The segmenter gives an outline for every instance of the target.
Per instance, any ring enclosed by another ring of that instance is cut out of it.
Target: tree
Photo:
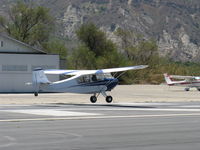
[[[110,51],[112,52],[107,52],[106,55],[98,57],[97,59],[96,57],[96,61],[98,68],[107,68],[120,67],[129,65],[127,59],[121,54],[117,51]]]
[[[140,35],[128,30],[124,30],[120,28],[119,28],[116,33],[116,35],[120,37],[122,42],[121,41],[122,48],[124,51],[124,52],[128,58],[130,60],[134,62],[147,64],[154,63],[159,57],[158,52],[158,48],[156,42],[153,40],[146,40]]]
[[[68,63],[71,68],[78,69],[92,69],[96,68],[96,60],[94,52],[90,51],[87,46],[82,45],[78,47],[79,48],[74,49],[71,55],[68,60]]]
[[[115,49],[115,45],[112,41],[108,40],[105,33],[99,29],[98,30],[97,26],[92,23],[87,23],[89,24],[83,24],[77,31],[77,36],[80,41],[86,45],[89,49],[89,50],[94,52],[96,57],[101,56],[102,56],[106,53],[110,51],[114,51],[112,50]]]
[[[130,30],[123,30],[122,28],[118,28],[116,32],[115,33],[119,38],[120,36],[121,42],[120,50],[121,49],[123,49],[126,56],[130,59],[132,59],[132,51],[131,49],[137,48],[135,47],[139,42],[143,41],[143,36],[139,34],[137,34]],[[133,50],[134,51],[137,49]]]
[[[10,11],[9,19],[8,20],[1,16],[0,19],[0,24],[3,29],[11,36],[21,41],[31,45],[34,46],[38,46],[42,47],[43,43],[48,41],[49,36],[51,32],[53,29],[53,19],[50,15],[49,13],[49,9],[45,8],[41,6],[29,6],[23,2],[19,2],[15,5],[14,5]]]
[[[146,40],[142,35],[134,33],[133,31],[125,30],[119,28],[115,34],[121,38],[121,47],[124,52],[125,55],[132,65],[138,65],[145,64],[143,65],[148,65],[150,66],[146,69],[138,71],[128,73],[123,77],[127,84],[128,83],[132,82],[139,83],[146,83],[144,82],[151,83],[157,83],[155,79],[157,78],[158,71],[160,66],[159,65],[161,61],[158,51],[158,47],[155,41],[150,39],[151,40]],[[132,78],[133,80],[130,79]]]
[[[92,23],[88,23],[90,24],[84,24],[76,31],[78,39],[82,42],[80,46],[76,49],[75,49],[70,58],[70,62],[73,62],[72,68],[73,67],[81,69],[95,69],[100,68],[115,67],[119,66],[119,61],[120,55],[117,51],[116,45],[111,41],[112,40],[107,39],[106,35],[104,32],[97,28],[97,26]]]
[[[158,48],[156,43],[152,40],[149,40],[147,41],[138,42],[140,43],[134,47],[129,49],[129,51],[132,55],[132,60],[136,62],[148,64],[151,64],[155,62],[155,60],[153,60],[159,58],[158,52]]]
[[[55,38],[54,39],[50,39],[50,41],[46,42],[48,43],[43,44],[44,49],[49,53],[55,54],[59,54],[60,58],[62,59],[66,59],[67,53],[67,49],[64,42]]]

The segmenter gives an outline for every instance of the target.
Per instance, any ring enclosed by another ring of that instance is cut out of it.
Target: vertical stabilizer
[[[40,68],[36,68],[32,73],[32,82],[34,90],[35,96],[37,96],[40,89],[40,85],[43,84],[49,84],[50,82],[47,77],[44,73],[44,70]]]
[[[46,83],[50,83],[50,82],[45,74],[44,75],[44,70],[43,69],[37,68],[38,69],[34,69],[32,76],[32,79],[33,83],[37,82],[35,83],[45,84]]]
[[[168,85],[173,85],[173,81],[171,80],[169,75],[166,73],[164,75],[165,80]]]

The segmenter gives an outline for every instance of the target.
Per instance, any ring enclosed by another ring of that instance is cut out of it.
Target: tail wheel
[[[185,91],[189,91],[191,89],[189,88],[185,88]]]
[[[34,96],[36,96],[37,98],[38,94],[37,91],[36,93],[35,91]]]
[[[95,103],[97,101],[97,97],[95,96],[91,96],[90,99],[91,103]]]
[[[112,96],[106,96],[106,101],[107,103],[111,103],[113,99]]]

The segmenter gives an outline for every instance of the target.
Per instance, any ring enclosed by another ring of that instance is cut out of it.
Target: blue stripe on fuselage
[[[118,83],[118,79],[114,79],[116,78],[112,79],[105,79],[100,81],[96,81],[85,83],[81,83],[78,85],[75,86],[84,86],[82,87],[87,86],[99,86],[103,85],[107,86],[107,91],[111,91]]]
[[[82,86],[92,86],[105,85],[109,83],[110,81],[111,83],[113,79],[105,79],[103,80],[90,82],[84,83],[79,84]]]

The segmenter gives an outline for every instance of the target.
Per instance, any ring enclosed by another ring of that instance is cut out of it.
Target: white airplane
[[[111,91],[118,83],[118,77],[122,75],[125,71],[132,70],[143,69],[149,66],[145,65],[138,65],[140,66],[135,66],[116,68],[105,69],[95,70],[44,70],[40,68],[35,68],[32,74],[32,83],[34,90],[34,95],[37,96],[39,92],[51,92],[66,93],[64,92],[71,93],[90,94],[94,95],[90,97],[90,101],[94,104],[97,100],[97,97],[101,94],[106,98],[106,102],[111,103],[113,98],[111,97],[113,96],[107,96],[106,91]],[[72,76],[66,79],[54,82],[50,82],[45,74],[53,74],[70,76]],[[112,72],[124,72],[117,76],[116,78],[111,75]]]
[[[170,86],[181,86],[185,87],[185,91],[189,91],[191,87],[192,88],[196,88],[199,92],[200,90],[200,77],[196,76],[187,76],[173,75],[169,75],[166,73],[165,72],[164,76],[166,83]],[[175,80],[172,79],[179,79],[175,81]]]

